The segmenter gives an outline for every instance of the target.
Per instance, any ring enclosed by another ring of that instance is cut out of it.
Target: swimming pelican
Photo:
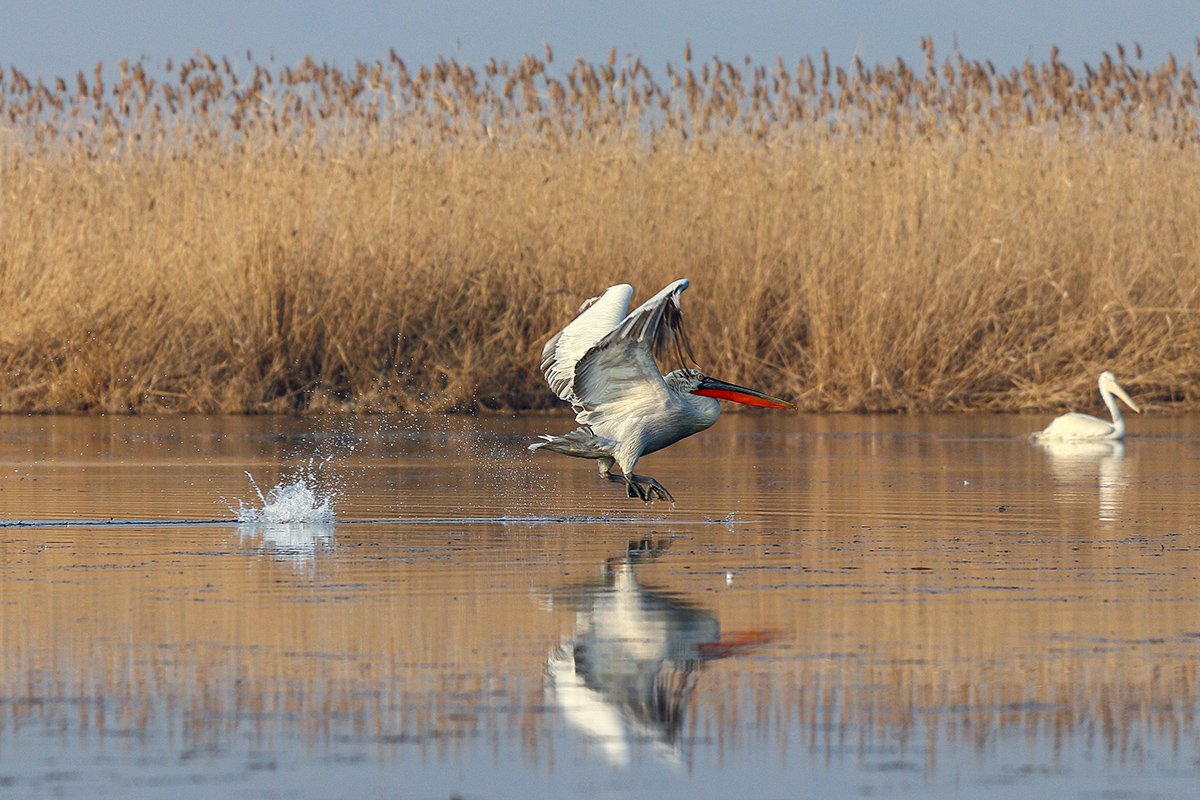
[[[1106,440],[1111,441],[1123,439],[1126,427],[1115,398],[1119,397],[1134,411],[1140,413],[1140,409],[1118,383],[1113,373],[1105,370],[1099,377],[1098,384],[1099,392],[1112,417],[1111,423],[1089,415],[1078,413],[1069,413],[1056,418],[1044,430],[1034,433],[1031,438],[1037,441]]]
[[[673,344],[681,361],[686,347],[679,296],[690,285],[687,279],[676,280],[633,311],[627,313],[634,289],[628,284],[619,284],[586,301],[573,321],[545,344],[540,368],[555,394],[571,404],[582,427],[561,436],[542,436],[543,441],[530,445],[530,450],[544,449],[570,456],[597,460],[601,477],[626,485],[627,495],[649,503],[658,498],[674,502],[672,494],[654,478],[634,473],[638,459],[712,426],[721,414],[717,398],[768,408],[795,408],[792,404],[757,391],[714,379],[696,369],[684,368],[662,375],[654,358]],[[623,475],[612,474],[613,465],[619,466]]]

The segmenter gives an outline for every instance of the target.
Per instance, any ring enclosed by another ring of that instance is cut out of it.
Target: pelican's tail
[[[532,451],[543,449],[574,457],[593,459],[611,458],[616,442],[596,436],[592,430],[585,426],[560,436],[544,435],[540,437],[541,441],[529,445],[528,449]]]

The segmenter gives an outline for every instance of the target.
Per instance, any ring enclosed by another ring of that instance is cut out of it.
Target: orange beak
[[[794,404],[757,391],[705,376],[691,393],[723,400],[727,400],[751,406],[770,408],[795,408]]]

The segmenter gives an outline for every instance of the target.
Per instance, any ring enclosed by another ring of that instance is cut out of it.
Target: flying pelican
[[[1115,398],[1119,397],[1134,411],[1140,413],[1140,409],[1118,383],[1113,373],[1105,370],[1099,377],[1098,384],[1099,392],[1112,417],[1111,423],[1089,415],[1078,413],[1068,413],[1053,420],[1044,430],[1034,433],[1031,438],[1036,441],[1054,441],[1099,440],[1114,441],[1123,439],[1126,427]]]
[[[528,449],[544,449],[570,456],[597,460],[601,477],[626,485],[627,495],[651,503],[655,498],[674,502],[673,495],[654,478],[634,473],[638,459],[712,426],[721,414],[717,398],[768,408],[794,408],[793,404],[766,394],[712,378],[695,369],[683,368],[661,375],[654,356],[664,354],[672,343],[681,362],[688,343],[683,331],[680,295],[690,285],[686,278],[674,281],[632,312],[627,313],[634,289],[628,284],[615,285],[585,302],[574,320],[545,344],[540,368],[555,395],[571,404],[582,427],[561,436],[543,436]],[[614,464],[621,469],[622,475],[612,474]]]

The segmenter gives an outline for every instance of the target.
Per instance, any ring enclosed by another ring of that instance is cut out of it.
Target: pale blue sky
[[[242,56],[248,47],[261,62],[272,55],[278,63],[293,63],[308,54],[339,66],[385,57],[393,46],[409,63],[427,63],[442,54],[480,65],[490,57],[514,59],[527,52],[542,53],[542,41],[550,41],[559,60],[605,58],[610,47],[640,56],[656,70],[669,61],[680,62],[684,43],[690,39],[696,56],[738,59],[747,54],[762,64],[781,56],[789,63],[827,47],[836,63],[848,63],[857,50],[868,63],[919,59],[919,38],[934,34],[941,55],[949,53],[955,42],[967,57],[1009,66],[1029,56],[1040,61],[1056,43],[1068,63],[1095,62],[1117,42],[1142,44],[1147,61],[1158,62],[1171,50],[1184,61],[1198,62],[1195,40],[1200,34],[1200,3],[1195,0],[1011,0],[1004,2],[869,0],[730,1],[616,0],[606,3],[571,0],[384,2],[377,0],[340,3],[270,0],[180,0],[35,3],[28,0],[0,0],[0,66],[15,65],[31,75],[71,75],[102,60],[111,65],[122,58],[147,57],[152,65],[190,55],[198,48],[215,55]]]

